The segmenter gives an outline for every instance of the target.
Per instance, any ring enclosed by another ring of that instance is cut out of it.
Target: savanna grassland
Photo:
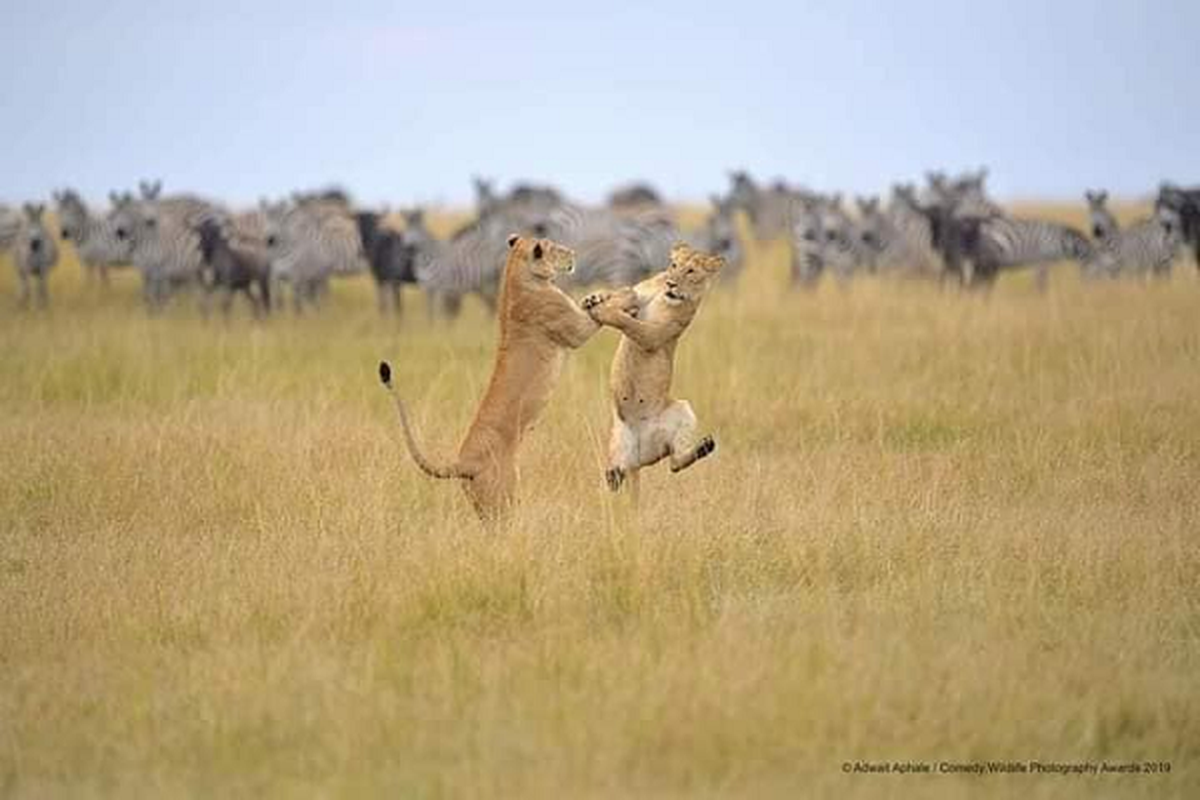
[[[786,252],[757,248],[740,287],[711,298],[679,349],[677,387],[719,442],[716,456],[675,477],[660,466],[645,475],[640,516],[607,492],[601,475],[608,428],[607,366],[617,339],[607,330],[571,358],[549,409],[521,457],[523,507],[508,531],[481,529],[456,486],[424,479],[401,448],[394,412],[374,375],[379,358],[391,359],[428,451],[448,454],[464,431],[489,370],[495,323],[474,303],[457,325],[431,325],[415,292],[400,323],[377,317],[367,278],[341,283],[319,317],[203,322],[189,299],[158,320],[141,313],[135,275],[120,274],[107,294],[86,285],[69,259],[53,275],[50,313],[16,314],[12,266],[0,263],[0,795],[160,797],[358,796],[591,797],[1200,797],[1200,281],[1186,260],[1169,283],[1084,285],[1064,266],[1041,296],[1026,275],[1006,277],[990,298],[874,279],[812,293],[785,293]],[[1168,776],[844,775],[843,761],[1170,761]]]

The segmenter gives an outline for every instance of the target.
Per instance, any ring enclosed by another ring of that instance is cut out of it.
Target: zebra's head
[[[1104,190],[1092,191],[1087,189],[1085,196],[1088,206],[1090,226],[1093,238],[1099,241],[1107,240],[1116,231],[1118,226],[1115,218],[1107,207],[1108,192]]]
[[[289,215],[294,207],[285,200],[273,202],[263,199],[260,203],[260,210],[263,216],[264,228],[264,241],[269,252],[276,252],[282,248],[286,238],[286,225]]]
[[[53,196],[55,201],[60,234],[61,238],[65,241],[79,240],[86,228],[88,220],[88,210],[80,197],[74,190],[68,189],[63,191],[54,191]]]
[[[1169,240],[1178,240],[1182,238],[1183,230],[1183,221],[1181,213],[1177,210],[1169,206],[1162,206],[1155,209],[1155,219],[1165,233]]]
[[[23,207],[24,221],[23,246],[30,254],[36,254],[48,250],[53,241],[44,221],[45,205],[40,203],[25,203]]]

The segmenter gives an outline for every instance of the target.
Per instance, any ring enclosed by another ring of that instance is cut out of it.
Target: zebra
[[[723,256],[726,263],[725,267],[721,270],[719,279],[721,283],[728,284],[735,283],[744,266],[744,247],[736,224],[734,204],[731,200],[714,194],[710,198],[713,209],[699,229],[690,237],[694,246],[703,251]]]
[[[62,239],[73,243],[80,263],[85,270],[90,284],[98,278],[102,286],[109,283],[108,269],[131,266],[131,241],[118,239],[108,215],[93,215],[79,194],[70,188],[53,194],[56,205],[60,234]],[[112,209],[133,202],[132,195],[111,192],[109,196]]]
[[[631,285],[666,266],[672,245],[681,238],[672,217],[663,209],[651,209],[618,213],[611,209],[565,204],[554,210],[542,224],[543,234],[576,250],[576,268],[570,281],[577,286],[599,285],[610,286]]]
[[[944,267],[940,254],[935,244],[931,222],[918,200],[915,185],[909,184],[893,184],[887,210],[881,215],[882,223],[876,230],[878,253],[876,257],[878,268],[884,271],[896,270],[902,274],[923,276],[944,275]]]
[[[294,311],[302,314],[306,306],[315,308],[331,277],[357,274],[367,269],[362,242],[355,219],[341,209],[338,203],[312,202],[292,203],[285,201],[274,203],[263,201],[261,206],[265,219],[265,240],[272,276],[291,285]]]
[[[30,284],[31,279],[36,283],[38,304],[45,309],[49,304],[47,282],[48,274],[57,265],[58,253],[56,241],[44,219],[45,205],[26,203],[23,208],[13,239],[16,271],[21,284],[19,304],[22,308],[28,307],[31,295]]]
[[[1088,189],[1085,193],[1085,199],[1088,205],[1089,221],[1093,240],[1098,243],[1108,242],[1119,230],[1119,225],[1115,217],[1107,206],[1108,192],[1104,190],[1092,191]]]
[[[731,180],[730,199],[735,207],[744,211],[750,223],[756,240],[762,242],[783,238],[792,230],[791,211],[796,200],[807,198],[807,193],[793,191],[781,180],[766,189],[761,188],[745,171],[734,171],[728,174]]]
[[[148,311],[153,314],[162,310],[174,292],[198,281],[201,276],[203,261],[197,229],[205,220],[220,212],[214,206],[189,195],[159,199],[156,191],[144,192],[142,200],[129,203],[118,210],[112,223],[117,240],[129,242],[132,263],[138,270],[143,280],[143,298]]]
[[[1092,256],[1094,250],[1090,241],[1079,231],[1071,227],[1044,220],[1011,218],[1007,216],[982,217],[957,217],[952,212],[941,222],[945,227],[940,236],[948,273],[957,274],[963,285],[990,288],[1001,271],[1025,267],[1043,267],[1055,262],[1073,260],[1083,263]],[[1039,280],[1039,289],[1045,287]]]
[[[929,222],[914,206],[915,200],[910,187],[895,186],[892,191],[892,198],[887,208],[883,208],[878,198],[859,199],[860,230],[861,240],[871,251],[870,266],[873,271],[882,274],[917,275],[932,275],[941,271],[941,263],[932,245]]]
[[[1082,273],[1086,278],[1115,277],[1121,274],[1148,275],[1161,278],[1169,276],[1175,259],[1183,243],[1181,218],[1172,208],[1163,207],[1151,216],[1114,231],[1099,243],[1092,255],[1082,265]]]
[[[415,267],[415,248],[406,242],[402,233],[384,226],[383,216],[375,212],[358,212],[355,216],[365,255],[377,288],[379,312],[386,315],[390,306],[392,312],[399,315],[401,311],[401,288],[404,283],[413,284],[417,283]]]
[[[792,212],[791,245],[791,282],[793,287],[813,288],[827,270],[844,285],[859,270],[871,267],[875,253],[869,238],[864,238],[863,231],[842,208],[840,194],[827,198],[808,198],[797,203]]]
[[[1191,246],[1196,266],[1200,270],[1200,187],[1185,189],[1169,184],[1163,184],[1160,188],[1155,204],[1156,213],[1171,212],[1179,221],[1181,239]]]

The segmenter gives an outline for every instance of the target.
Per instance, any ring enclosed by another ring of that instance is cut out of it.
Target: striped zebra
[[[861,270],[871,268],[875,254],[870,239],[865,239],[859,226],[843,209],[840,194],[827,198],[809,198],[798,203],[792,212],[791,259],[791,282],[794,287],[813,288],[826,272],[832,274],[843,285]]]
[[[1155,208],[1157,213],[1170,212],[1178,219],[1181,227],[1180,234],[1183,241],[1191,246],[1196,266],[1200,270],[1200,187],[1185,189],[1169,184],[1163,184],[1156,199]]]
[[[744,268],[744,247],[736,224],[735,207],[732,200],[715,195],[710,198],[712,210],[698,230],[688,237],[692,245],[702,251],[722,256],[727,264],[721,271],[719,279],[721,283],[730,284],[735,282]]]
[[[1095,250],[1082,266],[1082,273],[1086,278],[1113,277],[1124,275],[1163,277],[1169,276],[1174,262],[1183,244],[1181,217],[1172,209],[1163,207],[1151,216],[1114,231],[1097,245]]]
[[[49,303],[47,283],[48,274],[57,265],[58,251],[55,238],[44,220],[45,205],[41,204],[24,204],[13,238],[14,261],[20,285],[20,305],[23,309],[29,305],[31,293],[30,285],[31,281],[36,284],[38,304],[44,309]]]
[[[672,245],[680,239],[679,231],[666,209],[650,209],[617,213],[611,209],[567,204],[553,210],[544,223],[542,234],[575,250],[576,267],[570,281],[577,286],[625,286],[633,284],[666,266]]]
[[[1043,268],[1052,263],[1070,260],[1084,262],[1093,255],[1093,246],[1082,233],[1071,227],[1044,220],[1011,218],[1007,216],[979,217],[955,217],[951,213],[952,239],[945,244],[955,251],[946,259],[948,271],[957,274],[963,284],[974,287],[991,287],[1001,271],[1030,267]],[[1039,287],[1044,288],[1043,273],[1039,271]]]
[[[161,197],[159,183],[157,188],[142,186],[142,199],[125,205],[115,211],[111,223],[118,240],[129,243],[131,261],[142,277],[144,301],[149,312],[154,313],[161,311],[174,293],[199,281],[203,266],[203,258],[197,231],[204,221],[220,214],[219,209],[211,203],[189,195]]]
[[[929,222],[915,207],[915,195],[911,187],[895,186],[892,191],[892,198],[887,208],[883,208],[877,197],[859,202],[861,236],[863,241],[872,251],[871,263],[875,272],[886,275],[917,276],[931,276],[941,273],[941,261],[933,245]]]
[[[70,188],[54,194],[61,238],[74,245],[80,264],[84,267],[90,284],[98,277],[101,284],[108,285],[108,269],[127,267],[132,265],[131,239],[122,240],[117,237],[109,216],[93,214],[78,193]],[[130,194],[122,195],[112,192],[109,197],[113,209],[134,202]]]
[[[1119,225],[1116,219],[1107,206],[1108,192],[1104,190],[1092,191],[1088,189],[1085,193],[1085,199],[1088,205],[1089,222],[1093,240],[1098,243],[1107,242],[1119,229]]]
[[[261,207],[265,220],[265,240],[272,277],[291,285],[294,312],[302,314],[306,307],[317,308],[321,295],[326,291],[330,277],[356,274],[367,270],[367,265],[357,222],[339,203],[313,202],[292,203],[285,201],[270,203],[264,201]]]

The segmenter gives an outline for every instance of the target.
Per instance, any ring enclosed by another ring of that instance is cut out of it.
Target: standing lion
[[[498,306],[500,333],[494,369],[487,389],[453,464],[439,465],[430,461],[417,446],[405,405],[392,387],[390,366],[385,362],[380,363],[380,378],[395,400],[408,449],[419,467],[430,477],[459,479],[478,514],[487,521],[502,517],[514,502],[517,479],[516,453],[525,434],[542,414],[559,374],[566,351],[582,346],[600,327],[573,299],[555,285],[555,277],[574,270],[575,256],[571,249],[547,239],[524,238],[513,234],[508,240],[509,249]]]

